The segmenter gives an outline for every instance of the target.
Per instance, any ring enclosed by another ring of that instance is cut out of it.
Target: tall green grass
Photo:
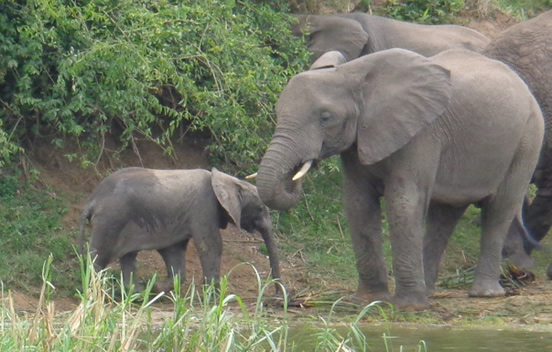
[[[294,328],[286,304],[287,300],[285,289],[282,307],[277,315],[268,312],[265,305],[266,291],[273,282],[263,282],[257,272],[258,296],[254,304],[247,304],[238,296],[227,291],[227,277],[222,280],[219,292],[211,286],[190,286],[186,292],[180,292],[180,282],[175,279],[175,290],[169,293],[152,294],[154,280],[150,281],[142,293],[134,293],[113,285],[114,280],[107,275],[105,271],[97,272],[93,270],[90,259],[80,261],[82,286],[78,294],[80,304],[71,312],[58,312],[50,294],[55,288],[50,279],[53,258],[51,255],[44,265],[42,275],[43,283],[37,308],[34,312],[17,312],[11,294],[2,289],[0,309],[0,351],[300,351],[304,350],[325,351],[368,351],[377,344],[383,344],[386,351],[394,350],[385,333],[381,341],[368,341],[360,327],[365,315],[372,311],[380,312],[385,319],[385,310],[376,303],[359,309],[360,313],[339,330],[334,328],[333,314],[340,300],[334,302],[327,318],[319,318],[324,323],[315,325],[310,329],[312,335],[307,346],[294,339],[291,333]],[[160,305],[169,314],[161,315]],[[122,292],[116,300],[115,296],[118,291]],[[417,349],[422,352],[423,343]]]

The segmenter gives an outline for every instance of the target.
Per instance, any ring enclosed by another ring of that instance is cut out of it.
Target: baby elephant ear
[[[236,178],[219,171],[215,168],[211,169],[212,175],[211,181],[214,192],[220,204],[226,211],[234,224],[239,227],[241,223],[241,212],[242,208],[241,203],[239,180]]]
[[[334,68],[346,62],[347,62],[346,58],[341,52],[337,51],[329,51],[323,55],[319,58],[311,65],[310,70],[314,70],[328,68]]]

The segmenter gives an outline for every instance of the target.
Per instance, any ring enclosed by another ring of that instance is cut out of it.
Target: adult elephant
[[[538,157],[544,128],[539,107],[525,84],[504,64],[467,50],[450,50],[429,58],[404,49],[392,49],[365,56],[340,65],[346,59],[335,51],[325,54],[313,64],[312,69],[293,77],[281,94],[276,106],[277,124],[275,132],[258,170],[257,185],[260,197],[271,208],[283,210],[296,206],[302,192],[300,180],[311,162],[341,153],[344,171],[344,202],[359,273],[358,297],[365,301],[390,300],[382,246],[380,197],[384,197],[390,229],[396,287],[392,302],[405,309],[420,310],[429,307],[428,294],[436,280],[438,263],[457,222],[469,204],[477,204],[482,210],[481,256],[469,295],[474,296],[497,296],[505,294],[499,283],[501,251],[505,235],[512,221],[520,222],[522,202]],[[431,248],[424,248],[424,219],[427,223],[427,243]],[[424,271],[424,265],[435,270]]]
[[[540,159],[535,172],[533,181],[537,188],[536,196],[531,203],[525,210],[524,220],[528,230],[538,242],[548,233],[552,225],[552,130],[552,67],[552,11],[548,11],[532,19],[513,26],[499,35],[484,49],[483,54],[506,63],[525,81],[533,93],[541,108],[545,121],[545,136]],[[510,234],[506,242],[504,255],[513,257],[515,263],[524,266],[531,266],[532,260],[529,256],[534,247],[533,243],[521,238],[515,234]],[[552,266],[548,270],[552,275]]]
[[[481,52],[489,42],[489,39],[478,31],[466,27],[455,25],[425,25],[410,23],[362,13],[351,13],[347,14],[317,15],[297,15],[298,22],[291,28],[296,35],[306,35],[307,49],[313,53],[312,58],[313,62],[326,52],[331,51],[340,51],[348,61],[370,53],[393,48],[404,48],[426,56],[431,56],[448,49],[461,48]]]
[[[128,287],[136,271],[135,263],[137,254],[140,250],[155,249],[162,255],[169,279],[161,284],[164,290],[172,288],[173,276],[179,275],[184,279],[185,269],[184,256],[189,240],[193,239],[200,259],[204,277],[207,283],[214,281],[218,286],[222,248],[222,241],[219,229],[224,229],[230,221],[248,232],[259,231],[264,240],[267,248],[273,279],[280,279],[279,261],[273,235],[271,217],[268,209],[261,201],[254,185],[221,172],[214,168],[211,172],[202,169],[182,170],[162,170],[133,167],[119,170],[102,181],[91,194],[83,210],[81,222],[81,244],[84,240],[85,225],[88,220],[92,225],[90,249],[97,268],[102,269],[119,257],[124,284]],[[278,283],[275,290],[280,290]]]

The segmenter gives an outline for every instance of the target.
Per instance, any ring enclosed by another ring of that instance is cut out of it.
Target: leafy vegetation
[[[194,131],[208,134],[211,141],[209,147],[215,161],[233,163],[241,169],[250,168],[263,151],[272,130],[273,103],[282,87],[293,74],[304,67],[308,55],[306,50],[290,32],[290,22],[283,1],[256,3],[250,0],[236,1],[144,1],[126,0],[114,2],[106,0],[77,2],[61,0],[32,0],[24,2],[8,0],[0,4],[0,109],[0,151],[5,163],[20,147],[46,135],[55,145],[63,146],[65,138],[77,138],[82,145],[85,167],[102,154],[105,134],[113,134],[120,139],[123,148],[134,143],[135,139],[148,139],[171,151],[172,141]]]
[[[463,9],[465,4],[463,0],[405,0],[401,1],[391,0],[385,5],[385,11],[388,17],[391,17],[400,20],[425,24],[430,24],[453,23],[455,16]]]

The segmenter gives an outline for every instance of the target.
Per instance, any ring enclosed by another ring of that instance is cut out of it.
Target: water
[[[361,330],[366,336],[370,351],[377,352],[381,351],[408,352],[412,351],[445,352],[451,351],[458,352],[475,352],[482,351],[505,352],[531,352],[552,351],[552,332],[517,330],[513,328],[502,330],[493,330],[486,328],[463,329],[442,327],[404,328],[393,326],[389,333],[384,326],[362,326]],[[311,351],[317,338],[312,333],[312,328],[302,328],[290,334],[294,345],[294,351]],[[335,327],[342,337],[347,337],[348,327]],[[386,350],[383,334],[387,334],[387,343],[390,348]],[[426,349],[418,347],[421,340],[425,341]],[[320,333],[316,328],[314,334]]]
[[[393,341],[395,347],[397,343],[407,346],[416,346],[419,340],[425,340],[428,351],[486,351],[515,352],[552,351],[552,332],[539,332],[516,330],[490,330],[482,328],[475,330],[464,330],[441,328],[425,328],[415,330],[397,329],[393,329],[392,333],[398,336],[398,341]]]

